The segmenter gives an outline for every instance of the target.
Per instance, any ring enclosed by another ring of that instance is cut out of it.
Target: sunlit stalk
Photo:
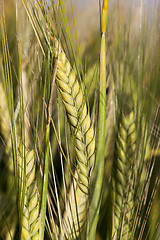
[[[98,142],[96,156],[96,160],[95,167],[93,175],[93,180],[92,189],[91,189],[93,192],[91,196],[91,202],[89,212],[89,217],[87,233],[87,238],[91,240],[96,238],[95,237],[97,225],[101,201],[103,183],[104,169],[105,138],[105,134],[106,114],[106,40],[105,36],[106,34],[107,18],[107,14],[108,0],[104,0],[103,3],[102,13],[101,20],[101,39],[100,60],[100,78],[99,99],[99,106],[98,127]]]

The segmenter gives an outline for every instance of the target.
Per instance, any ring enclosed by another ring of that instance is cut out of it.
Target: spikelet
[[[68,120],[71,126],[72,133],[75,137],[75,148],[78,167],[78,185],[82,192],[88,194],[89,177],[90,171],[93,166],[95,159],[95,141],[93,125],[92,125],[85,100],[83,96],[82,90],[76,77],[76,75],[71,66],[60,44],[55,37],[53,40],[54,49],[53,47],[53,53],[56,57],[58,53],[58,65],[56,77],[56,82],[64,104],[66,111]]]
[[[131,231],[131,223],[134,204],[133,199],[134,194],[133,190],[134,178],[134,168],[133,166],[135,162],[135,153],[136,145],[135,147],[136,139],[136,129],[134,119],[134,114],[132,111],[128,117],[122,115],[122,119],[119,128],[116,144],[116,151],[114,163],[114,190],[115,188],[114,196],[115,200],[114,201],[114,239],[120,239],[118,238],[125,239],[130,235]]]
[[[39,226],[40,228],[39,208],[38,191],[35,178],[35,167],[34,153],[33,149],[32,151],[26,151],[25,153],[25,157],[22,157],[21,151],[18,157],[19,178],[20,199],[21,204],[22,202],[22,193],[24,190],[24,204],[19,205],[23,207],[23,214],[21,222],[22,223],[21,238],[21,239],[26,240],[34,240],[39,239]]]

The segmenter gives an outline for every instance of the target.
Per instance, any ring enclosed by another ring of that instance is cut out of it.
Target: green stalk
[[[100,60],[100,79],[99,100],[99,110],[98,131],[98,139],[96,157],[95,167],[93,175],[93,182],[91,185],[93,192],[89,210],[89,218],[87,232],[87,238],[91,240],[95,239],[96,230],[98,221],[100,207],[102,195],[103,181],[104,172],[105,140],[105,135],[106,113],[106,38],[105,40],[107,21],[107,12],[108,0],[104,0],[103,3],[102,13],[101,20],[101,31],[102,29],[101,38]]]
[[[40,239],[43,240],[44,238],[45,221],[46,215],[46,206],[47,196],[48,180],[49,163],[49,144],[50,128],[50,124],[48,124],[46,128],[46,132],[45,149],[46,149],[45,154],[44,172],[43,181],[42,199],[41,208],[41,224],[40,235]]]

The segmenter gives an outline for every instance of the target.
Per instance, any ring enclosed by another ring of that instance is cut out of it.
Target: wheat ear
[[[134,177],[134,173],[133,164],[135,161],[135,151],[136,133],[136,129],[134,119],[134,115],[133,110],[127,118],[122,114],[122,119],[120,124],[116,143],[116,147],[114,165],[113,170],[114,168],[114,185],[115,191],[114,214],[114,236],[119,238],[126,239],[126,234],[127,236],[130,234],[131,230],[130,224],[132,219],[133,203],[133,197],[134,193],[133,191]]]
[[[82,192],[88,194],[89,179],[89,175],[90,171],[93,166],[95,159],[95,141],[93,125],[91,123],[90,117],[87,108],[86,102],[83,96],[82,90],[78,81],[76,75],[69,62],[60,44],[56,38],[54,38],[54,48],[53,52],[55,56],[58,55],[58,64],[56,78],[56,82],[64,104],[66,111],[68,120],[71,126],[72,133],[75,137],[75,148],[78,167],[78,185]]]
[[[75,176],[76,181],[71,184],[70,190],[63,219],[64,228],[64,232],[66,236],[72,239],[76,238],[79,234],[79,232],[84,224],[86,217],[88,208],[87,204],[88,200],[89,186],[89,179],[91,170],[93,167],[95,159],[95,138],[93,125],[91,123],[90,115],[89,115],[85,99],[83,96],[82,90],[78,81],[76,75],[69,62],[58,40],[54,37],[53,42],[54,47],[53,52],[54,56],[58,56],[58,65],[57,69],[56,80],[57,86],[61,95],[64,106],[66,110],[68,121],[71,127],[71,132],[75,139],[75,149],[77,164],[77,168],[75,172]]]
[[[63,230],[64,234],[67,239],[77,239],[80,233],[86,222],[87,216],[88,204],[88,195],[83,193],[77,185],[77,181],[73,180],[72,185],[71,183],[70,190],[68,196],[68,200],[66,204],[64,216],[63,214]],[[75,172],[75,177],[77,176],[77,172]]]
[[[126,175],[126,183],[128,183],[125,194],[126,195],[125,198],[124,206],[125,212],[123,217],[124,219],[122,227],[122,235],[123,239],[130,239],[132,232],[132,227],[131,225],[133,220],[134,202],[134,183],[136,175],[135,172],[135,162],[136,156],[135,158],[136,150],[136,128],[134,116],[134,112],[132,111],[129,115],[127,120],[128,124],[127,139],[127,150]]]
[[[25,152],[25,156],[22,156],[22,155],[21,151],[18,157],[19,180],[20,198],[20,208],[21,206],[20,212],[23,211],[21,222],[22,227],[21,234],[21,239],[26,240],[38,240],[39,238],[39,229],[40,225],[39,210],[39,206],[38,191],[36,183],[35,174],[35,166],[34,151],[29,151],[29,150]],[[24,193],[24,199],[23,196],[23,191]],[[24,200],[21,199],[23,198]]]

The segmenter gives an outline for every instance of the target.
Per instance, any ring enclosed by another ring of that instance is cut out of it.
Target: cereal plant
[[[88,9],[79,22],[86,20],[86,27],[82,28],[77,22],[77,10],[81,1],[21,0],[1,0],[0,5],[0,145],[0,239],[15,240],[71,239],[104,240],[160,240],[160,167],[159,163],[160,157],[160,109],[159,92],[160,64],[159,5],[158,0],[145,4],[142,0],[132,1],[132,7],[123,1],[90,1],[82,4]],[[92,28],[88,21],[94,18],[95,5],[99,17],[94,22],[97,26]],[[82,37],[86,29],[86,39]]]

